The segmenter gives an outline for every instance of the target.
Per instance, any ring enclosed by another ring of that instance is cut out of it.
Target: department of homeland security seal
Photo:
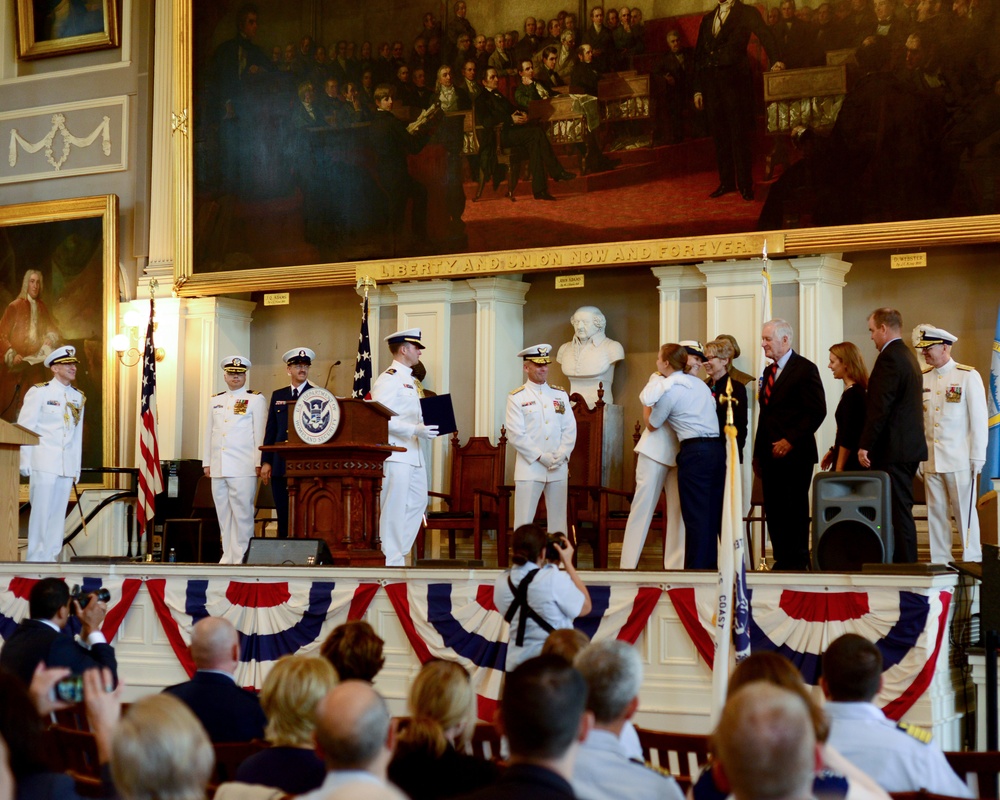
[[[304,392],[298,399],[294,408],[294,428],[303,442],[307,444],[322,444],[328,442],[337,432],[341,419],[341,410],[337,398],[325,388],[313,386]]]

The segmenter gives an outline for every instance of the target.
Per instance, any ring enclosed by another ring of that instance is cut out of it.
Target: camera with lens
[[[73,600],[77,601],[81,610],[87,606],[90,601],[92,596],[96,598],[98,602],[109,602],[111,598],[110,592],[107,588],[101,587],[93,591],[87,591],[78,585],[74,585],[70,594],[70,605],[71,613],[74,609]]]
[[[560,550],[564,550],[568,544],[567,536],[562,533],[552,533],[546,535],[545,557],[547,561],[554,563],[561,563]]]

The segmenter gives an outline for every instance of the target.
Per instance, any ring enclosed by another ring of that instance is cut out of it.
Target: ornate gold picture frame
[[[119,43],[117,0],[16,0],[18,57],[23,60],[38,59],[117,47]]]
[[[228,216],[239,202],[199,206],[195,188],[213,184],[199,170],[227,155],[225,148],[196,154],[194,144],[209,102],[204,91],[206,71],[234,35],[233,4],[181,0],[174,5],[174,85],[172,119],[175,173],[176,230],[175,291],[181,296],[191,296],[352,284],[363,274],[380,281],[480,277],[514,272],[563,271],[642,264],[665,264],[760,257],[765,247],[770,258],[879,249],[901,250],[991,242],[1000,238],[1000,215],[985,212],[981,215],[819,227],[806,227],[756,231],[752,221],[742,229],[710,235],[670,236],[593,244],[574,241],[572,226],[567,225],[565,239],[553,246],[495,250],[488,252],[451,252],[428,256],[342,260],[326,263],[284,261],[265,268],[243,268],[239,258],[225,263],[226,248],[217,248],[214,263],[200,255],[207,249],[205,231],[211,225],[224,229],[238,251],[247,247],[229,227]],[[297,20],[294,1],[285,7],[261,6],[259,40],[265,51],[291,37],[289,19]],[[597,192],[592,202],[593,215],[614,213],[614,193]],[[532,217],[532,199],[511,206],[525,215],[525,225],[547,225],[544,219]],[[376,16],[395,5],[391,0],[384,0],[364,13]],[[251,158],[233,159],[250,172],[260,163]],[[221,102],[212,104],[214,118],[223,118]],[[705,198],[717,179],[709,175],[704,191]],[[755,160],[764,160],[763,144],[758,142]],[[275,202],[273,213],[280,214],[281,203]],[[297,101],[290,95],[290,110]],[[518,237],[510,237],[511,244],[518,244]],[[675,225],[671,232],[684,230]]]
[[[95,468],[117,464],[118,367],[109,343],[116,330],[118,290],[118,198],[114,194],[0,207],[0,308],[0,396],[0,418],[14,422],[25,392],[35,383],[51,379],[51,373],[40,361],[41,354],[60,344],[75,345],[80,362],[75,384],[86,396],[82,466]],[[28,276],[36,272],[41,274],[41,291],[35,300],[36,316],[34,331],[24,324]],[[98,481],[85,473],[81,489],[115,485],[113,475]]]

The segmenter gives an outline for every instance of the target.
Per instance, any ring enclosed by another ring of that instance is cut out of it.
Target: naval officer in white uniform
[[[20,474],[30,477],[30,495],[31,511],[29,521],[27,561],[56,561],[63,545],[66,511],[71,487],[79,478],[81,469],[83,420],[85,399],[83,393],[71,385],[76,376],[78,360],[74,346],[62,346],[51,352],[43,363],[53,372],[53,380],[33,386],[26,394],[18,419],[18,424],[38,434],[40,438],[39,445],[22,447],[20,451]]]
[[[266,426],[267,404],[262,393],[246,390],[247,370],[252,366],[249,359],[241,356],[227,356],[221,363],[227,390],[214,395],[210,399],[202,451],[204,474],[212,478],[212,491],[219,521],[223,552],[220,564],[241,564],[253,532],[254,496],[261,467],[261,450]]]
[[[506,426],[508,441],[516,450],[515,473],[515,501],[514,530],[533,521],[539,499],[545,493],[548,533],[567,533],[568,462],[576,442],[577,426],[567,393],[561,388],[548,385],[546,381],[551,361],[551,345],[539,344],[524,349],[516,355],[522,358],[527,381],[508,395],[506,411]]]
[[[963,561],[982,561],[978,516],[975,505],[975,478],[982,470],[985,463],[988,434],[988,416],[984,384],[980,374],[971,367],[956,363],[951,357],[951,348],[958,338],[946,330],[929,325],[921,325],[913,330],[913,346],[920,351],[927,366],[923,371],[923,402],[925,434],[929,458],[921,464],[925,487],[931,563],[947,563],[952,561],[952,517],[956,521],[963,547]]]
[[[648,427],[651,410],[675,378],[668,378],[657,372],[652,374],[640,395],[644,416],[644,429],[635,450],[638,455],[636,465],[636,485],[623,538],[620,569],[636,569],[661,493],[665,493],[666,500],[665,513],[666,535],[663,552],[664,570],[679,570],[684,568],[685,530],[681,509],[676,463],[680,445],[677,436],[670,424],[664,424],[654,430]]]
[[[396,331],[385,339],[393,357],[393,364],[377,378],[371,390],[371,397],[394,412],[388,423],[390,445],[405,448],[405,452],[396,452],[386,459],[380,499],[380,539],[387,566],[403,566],[417,536],[427,505],[428,496],[427,470],[418,440],[437,437],[438,425],[424,425],[420,401],[423,392],[411,369],[419,362],[422,349],[420,328]]]

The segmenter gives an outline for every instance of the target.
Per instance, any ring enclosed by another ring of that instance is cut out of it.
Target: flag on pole
[[[1000,309],[998,314],[991,356],[991,364],[989,380],[988,405],[989,429],[986,462],[982,473],[983,477],[980,483],[980,494],[985,493],[992,490],[991,478],[1000,478]]]
[[[713,667],[713,690],[712,723],[717,722],[725,702],[730,670],[731,652],[735,645],[735,661],[739,662],[750,655],[749,606],[746,589],[745,562],[745,544],[743,535],[742,488],[738,447],[732,409],[732,382],[730,377],[726,393],[718,401],[728,404],[725,436],[727,455],[726,481],[723,502],[719,554],[718,599],[715,625],[716,643]]]
[[[368,298],[368,289],[366,285],[362,307],[363,309],[359,337],[359,342],[352,394],[352,398],[367,398],[370,394],[372,379],[372,368],[371,347],[368,320],[369,309]]]
[[[156,390],[156,360],[153,340],[154,320],[154,301],[151,296],[149,320],[145,339],[142,375],[139,439],[140,458],[139,463],[137,515],[140,536],[147,524],[155,515],[155,496],[163,490],[163,483],[158,446]]]
[[[760,324],[762,326],[773,318],[772,304],[771,283],[768,266],[769,262],[768,257],[766,239],[763,247],[762,260],[763,258],[761,278],[762,279],[761,292],[761,306],[760,311],[761,317]],[[759,354],[759,362],[757,366],[757,373],[758,377],[762,376],[763,372],[768,360],[761,347]]]

